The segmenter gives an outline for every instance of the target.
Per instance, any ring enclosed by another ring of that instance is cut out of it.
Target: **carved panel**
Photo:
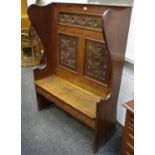
[[[59,15],[59,23],[61,24],[65,24],[75,26],[86,28],[98,30],[101,30],[102,24],[102,18],[100,16],[94,15],[88,15],[80,14],[64,13],[60,12]]]
[[[104,83],[106,83],[106,77],[108,62],[108,52],[106,47],[104,43],[99,42],[90,40],[87,40],[86,43],[86,51],[85,68],[85,75],[91,78],[101,82]]]
[[[76,59],[77,43],[77,37],[74,37],[69,35],[63,34],[59,34],[59,39],[60,37],[59,42],[59,63],[63,66],[73,70],[76,70]]]

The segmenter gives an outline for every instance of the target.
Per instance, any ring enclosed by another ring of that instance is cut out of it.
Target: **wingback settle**
[[[28,10],[28,13],[32,24],[36,30],[44,46],[44,61],[46,61],[46,67],[42,69],[35,69],[34,73],[38,110],[45,108],[49,104],[53,103],[70,114],[71,115],[93,129],[94,133],[93,151],[96,152],[99,147],[104,143],[115,133],[116,127],[116,117],[117,103],[124,60],[131,12],[131,7],[125,7],[101,5],[75,4],[59,3],[51,3],[51,4],[44,6],[31,5]]]

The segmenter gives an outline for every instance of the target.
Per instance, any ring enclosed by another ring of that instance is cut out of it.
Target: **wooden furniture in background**
[[[29,18],[27,12],[27,0],[21,0],[21,65],[22,67],[31,66],[32,62],[33,64],[34,58],[34,54],[30,45],[31,44],[29,38],[29,31],[30,23]]]
[[[46,61],[47,65],[43,70],[35,69],[34,73],[38,110],[45,108],[49,103],[47,100],[61,108],[77,119],[79,120],[94,130],[94,137],[93,150],[94,152],[114,134],[116,129],[116,112],[117,102],[124,59],[127,39],[130,19],[131,11],[131,7],[121,7],[96,5],[72,4],[52,3],[45,6],[30,5],[28,12],[32,25],[33,25],[42,41],[45,51]]]
[[[42,48],[41,43],[39,37],[36,32],[32,26],[31,25],[29,29],[22,29],[21,35],[21,39],[22,55],[22,67],[27,67],[32,66],[39,65],[42,57]]]
[[[29,18],[27,14],[27,0],[21,0],[21,29],[25,28],[29,28],[30,24]]]
[[[24,67],[35,66],[40,64],[41,62],[42,57],[43,53],[43,48],[40,40],[38,35],[33,27],[30,22],[27,12],[27,0],[22,0],[21,3],[21,66]],[[40,1],[38,0],[36,0],[36,4],[40,4]]]
[[[134,100],[131,101],[125,104],[124,105],[127,110],[126,115],[125,125],[123,133],[122,149],[121,155],[134,155]]]

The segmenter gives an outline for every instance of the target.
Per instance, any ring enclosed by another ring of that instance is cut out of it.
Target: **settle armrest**
[[[103,21],[103,30],[104,30],[103,34],[108,49],[110,60],[110,64],[109,62],[110,67],[109,86],[109,92],[106,97],[107,98],[102,99],[97,102],[97,107],[96,111],[97,115],[97,119],[101,119],[104,121],[101,123],[106,122],[111,122],[111,123],[116,121],[116,113],[117,105],[118,93],[120,88],[120,84],[122,71],[125,54],[127,39],[128,31],[130,22],[131,10],[133,8],[122,8],[118,11],[119,10],[111,9],[112,8],[108,9],[104,12],[102,17]]]

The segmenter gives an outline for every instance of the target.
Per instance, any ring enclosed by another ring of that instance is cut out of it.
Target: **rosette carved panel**
[[[85,68],[85,75],[91,78],[101,82],[104,83],[106,83],[106,77],[108,62],[108,52],[106,47],[104,43],[99,42],[90,40],[86,40],[86,51]]]
[[[77,37],[72,36],[64,34],[59,34],[59,63],[63,66],[75,71],[76,69],[76,57],[77,53],[76,55],[77,51]]]
[[[76,14],[70,13],[66,13],[60,12],[59,15],[59,24],[71,25],[73,26],[82,27],[88,29],[90,29],[101,30],[102,24],[102,20],[101,16],[93,15]]]

